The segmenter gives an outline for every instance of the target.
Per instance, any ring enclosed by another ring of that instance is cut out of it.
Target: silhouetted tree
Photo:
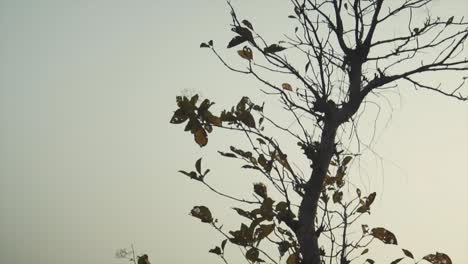
[[[140,256],[136,256],[136,252],[134,248],[133,243],[130,248],[122,248],[117,250],[115,254],[115,257],[121,259],[125,259],[135,264],[151,264],[149,260],[148,254],[144,254]]]
[[[246,259],[251,263],[264,261],[279,263],[260,247],[260,242],[277,244],[280,256],[288,253],[287,264],[349,263],[367,253],[369,243],[375,238],[387,244],[398,244],[395,235],[382,227],[370,228],[362,224],[362,235],[350,236],[350,227],[362,215],[368,212],[377,194],[362,195],[359,189],[354,192],[344,192],[346,170],[356,153],[344,146],[342,135],[354,129],[356,116],[371,94],[378,95],[381,90],[396,90],[405,82],[419,89],[464,101],[468,98],[461,93],[467,77],[461,77],[457,87],[446,87],[436,83],[431,76],[440,72],[467,72],[468,62],[464,48],[468,34],[468,24],[461,19],[427,16],[422,19],[414,16],[415,11],[425,8],[432,0],[385,1],[381,0],[290,0],[294,14],[288,15],[297,25],[293,34],[278,42],[268,41],[257,32],[251,22],[240,18],[230,3],[234,37],[228,42],[227,49],[244,45],[237,53],[245,60],[246,68],[236,68],[224,59],[211,40],[200,46],[209,49],[229,69],[238,73],[252,76],[267,88],[264,92],[279,99],[287,113],[291,114],[296,126],[285,126],[264,112],[264,107],[243,96],[237,105],[216,115],[209,110],[214,103],[207,99],[200,102],[197,95],[176,97],[178,108],[170,121],[174,124],[186,123],[185,130],[193,134],[196,143],[202,147],[208,144],[208,135],[215,128],[244,133],[252,148],[246,151],[232,146],[229,152],[219,152],[222,156],[240,159],[246,163],[243,168],[252,169],[263,175],[267,182],[283,199],[273,201],[264,183],[254,183],[255,201],[232,196],[216,189],[204,180],[209,170],[201,171],[201,158],[195,163],[196,171],[180,172],[206,186],[216,193],[237,202],[258,206],[250,211],[234,207],[238,214],[252,221],[250,225],[242,224],[239,230],[224,232],[205,205],[192,208],[191,214],[214,227],[228,238],[209,252],[219,255],[225,263],[224,248],[228,241],[243,248]],[[310,164],[310,171],[295,169],[277,138],[268,135],[264,129],[265,124],[293,138]],[[434,264],[451,262],[447,254],[437,253],[422,258]],[[396,22],[399,28],[393,38],[387,32]],[[414,258],[410,251],[403,249],[405,258]],[[400,262],[404,257],[395,260],[393,264]],[[366,263],[375,263],[370,258]]]

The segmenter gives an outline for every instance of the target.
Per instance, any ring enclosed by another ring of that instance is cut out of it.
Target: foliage
[[[122,248],[117,250],[115,254],[115,257],[121,259],[125,259],[134,264],[151,264],[149,260],[148,254],[144,254],[140,256],[136,256],[136,252],[134,248],[133,243],[130,248]]]
[[[228,242],[242,249],[245,258],[250,264],[259,262],[297,264],[339,263],[376,263],[373,259],[366,257],[374,240],[394,247],[398,245],[397,236],[384,227],[370,227],[362,222],[362,216],[369,215],[377,195],[374,191],[366,195],[358,188],[350,184],[347,176],[353,160],[359,154],[347,148],[339,129],[348,130],[347,123],[352,123],[351,129],[356,126],[355,117],[368,98],[383,89],[398,89],[398,84],[404,81],[418,88],[463,101],[467,99],[460,91],[467,78],[462,78],[459,86],[449,91],[420,76],[441,72],[468,71],[468,61],[462,52],[468,33],[467,23],[453,17],[447,19],[428,17],[420,24],[414,26],[413,10],[426,7],[431,0],[405,0],[400,2],[379,0],[329,1],[291,0],[294,14],[289,16],[297,26],[292,35],[281,41],[270,43],[254,30],[253,24],[246,19],[240,20],[231,4],[232,29],[234,36],[227,44],[228,49],[244,45],[237,53],[247,69],[238,69],[226,62],[217,50],[212,40],[199,46],[208,49],[231,71],[251,76],[271,90],[267,94],[279,99],[287,113],[291,114],[294,126],[284,126],[264,112],[264,104],[257,104],[244,95],[235,106],[216,114],[211,109],[214,103],[208,99],[200,101],[198,95],[176,97],[177,108],[170,120],[171,124],[185,124],[185,131],[192,134],[196,143],[201,147],[207,146],[210,134],[216,129],[244,133],[251,149],[243,149],[232,145],[228,151],[218,151],[221,156],[243,161],[242,167],[263,176],[266,181],[254,183],[252,193],[254,200],[248,200],[232,196],[216,189],[207,182],[208,169],[203,172],[201,158],[195,162],[195,170],[179,172],[224,197],[250,208],[233,207],[242,220],[239,228],[226,232],[208,207],[199,204],[191,210],[191,215],[210,225],[226,238],[209,252],[218,256],[226,263],[225,248]],[[285,148],[281,147],[278,139],[267,134],[266,124],[275,131],[289,136],[298,143],[295,151],[300,151],[310,164],[310,175],[305,176],[301,169],[293,167]],[[409,260],[415,263],[450,264],[452,260],[445,254],[436,252],[417,260],[409,250],[403,249],[391,264]],[[402,18],[407,21],[408,31],[391,38],[378,34],[389,21]],[[280,262],[267,251],[268,245],[275,245]],[[299,54],[304,59],[293,64],[288,58],[289,54]],[[279,80],[268,80],[266,72],[275,74]],[[295,82],[287,81],[291,76],[295,78]],[[401,67],[403,62],[409,67]]]

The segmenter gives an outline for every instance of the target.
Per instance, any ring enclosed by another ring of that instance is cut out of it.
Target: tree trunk
[[[302,260],[301,264],[321,264],[320,251],[315,224],[318,202],[321,192],[324,180],[328,170],[329,165],[334,153],[335,147],[334,143],[337,129],[340,124],[331,119],[327,119],[323,128],[316,158],[313,160],[311,176],[305,187],[305,194],[299,208],[298,228],[296,232],[298,239],[302,256]]]

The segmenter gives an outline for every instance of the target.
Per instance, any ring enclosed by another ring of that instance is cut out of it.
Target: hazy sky
[[[229,207],[233,206],[176,172],[180,169],[191,169],[195,160],[201,156],[212,171],[210,180],[217,186],[229,186],[228,192],[248,197],[253,179],[235,163],[221,159],[213,153],[231,143],[225,139],[242,140],[222,133],[212,135],[208,148],[200,149],[181,127],[168,124],[175,107],[175,96],[186,90],[199,93],[216,101],[218,110],[232,105],[245,94],[261,100],[260,85],[251,79],[228,71],[207,51],[198,48],[200,42],[214,39],[217,46],[224,47],[232,35],[229,29],[229,13],[225,2],[220,0],[176,1],[148,0],[0,0],[0,263],[76,264],[87,263],[126,263],[114,258],[115,250],[134,243],[139,252],[148,252],[153,263],[221,263],[208,250],[223,239],[208,227],[187,215],[193,205],[207,204],[222,222],[233,223],[240,220]],[[365,188],[379,192],[370,223],[387,227],[396,233],[400,244],[418,256],[439,251],[448,253],[456,263],[468,263],[468,104],[401,86],[401,97],[392,99],[394,110],[384,105],[384,117],[391,119],[372,148],[382,159],[371,153],[363,156],[361,165]],[[274,35],[293,29],[288,1],[272,0],[235,0],[241,16],[247,18],[259,28]],[[468,2],[461,0],[435,1],[430,11],[441,16],[466,15]],[[228,254],[236,258],[239,250],[228,246]],[[238,61],[235,51],[220,50]],[[278,107],[274,101],[270,108]]]

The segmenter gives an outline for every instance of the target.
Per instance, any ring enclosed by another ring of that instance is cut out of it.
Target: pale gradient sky
[[[148,252],[153,263],[221,263],[208,250],[221,241],[220,235],[187,214],[193,205],[205,204],[211,208],[217,218],[230,225],[240,220],[230,208],[233,204],[214,195],[176,172],[180,169],[191,169],[195,160],[202,156],[212,172],[210,178],[215,186],[229,186],[228,191],[246,197],[250,194],[251,180],[237,163],[219,159],[214,153],[230,144],[226,139],[242,140],[219,132],[212,135],[208,148],[200,149],[182,128],[168,123],[175,106],[175,96],[185,89],[198,92],[216,101],[218,110],[233,105],[243,94],[262,100],[258,82],[228,71],[207,51],[198,48],[200,42],[212,39],[223,48],[232,35],[229,29],[229,13],[225,2],[220,0],[176,1],[148,0],[0,0],[0,263],[74,264],[89,263],[126,263],[114,258],[115,249],[134,243],[139,252]],[[393,98],[395,109],[384,107],[384,117],[392,116],[388,127],[383,130],[373,148],[383,159],[383,170],[376,155],[365,153],[361,165],[361,183],[380,194],[368,223],[385,226],[396,233],[400,244],[418,256],[439,251],[449,253],[455,264],[468,263],[468,104],[401,86],[401,98]],[[272,0],[235,0],[241,16],[248,18],[258,29],[275,35],[295,28],[286,16],[290,14],[288,1]],[[439,16],[467,15],[468,4],[465,0],[436,1],[430,11]],[[228,256],[238,257],[238,250],[228,246]],[[270,107],[274,113],[277,103],[273,102]],[[225,54],[236,53],[222,49]]]

